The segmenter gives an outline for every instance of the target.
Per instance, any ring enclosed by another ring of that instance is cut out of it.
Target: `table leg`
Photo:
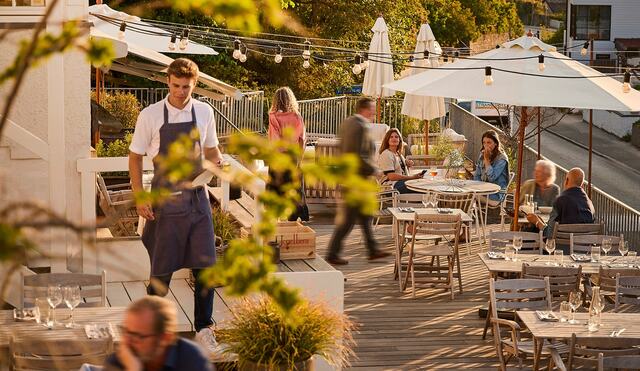
[[[539,367],[542,350],[543,344],[544,344],[544,340],[545,339],[541,338],[534,337],[533,342],[534,340],[534,356],[533,371],[537,371]]]

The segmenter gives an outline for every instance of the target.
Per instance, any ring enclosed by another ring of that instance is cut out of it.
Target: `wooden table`
[[[478,253],[478,255],[487,268],[490,276],[495,278],[497,274],[502,272],[521,273],[523,262],[529,262],[536,265],[543,265],[550,260],[555,263],[559,263],[559,259],[554,255],[526,254],[518,254],[518,260],[514,262],[501,259],[490,259],[485,252]],[[622,256],[601,256],[601,262],[576,262],[572,260],[570,256],[563,256],[563,264],[577,264],[582,266],[582,274],[597,274],[601,265],[622,263]]]
[[[8,369],[10,361],[9,346],[10,340],[13,334],[17,334],[37,337],[41,339],[85,339],[86,335],[84,325],[92,323],[111,323],[114,331],[114,342],[120,342],[120,334],[117,325],[122,324],[126,307],[93,307],[91,308],[76,308],[74,311],[74,320],[77,326],[69,330],[62,325],[51,330],[33,321],[18,322],[13,319],[13,310],[4,310],[0,311],[0,370]],[[58,307],[56,311],[56,317],[60,322],[65,322],[70,313],[69,309]]]
[[[438,213],[437,208],[414,208],[414,212],[406,212],[400,211],[400,208],[388,208],[393,218],[393,232],[395,243],[395,261],[394,278],[397,277],[400,285],[400,291],[402,291],[401,266],[402,264],[401,260],[404,243],[404,232],[406,228],[406,224],[415,220],[415,215],[460,215],[463,223],[468,222],[472,222],[473,218],[460,209],[452,209],[452,214],[446,214]]]
[[[640,338],[640,314],[636,313],[621,313],[605,312],[601,314],[601,325],[598,331],[593,332],[589,332],[586,326],[588,319],[588,313],[576,313],[575,317],[579,324],[571,324],[567,322],[551,322],[539,320],[534,311],[517,311],[516,313],[523,323],[530,331],[534,339],[535,352],[534,359],[534,370],[537,370],[544,340],[552,339],[563,340],[570,339],[574,333],[578,338],[582,337],[599,336],[609,336],[614,329],[626,328],[626,330],[619,336],[622,338]]]

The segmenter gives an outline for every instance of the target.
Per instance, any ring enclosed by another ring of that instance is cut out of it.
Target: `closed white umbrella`
[[[462,99],[481,100],[518,106],[549,107],[558,107],[623,111],[640,111],[640,92],[633,89],[624,89],[620,82],[555,51],[555,47],[546,44],[534,37],[525,36],[506,43],[499,48],[474,56],[470,59],[462,59],[447,65],[447,69],[433,69],[387,84],[386,87],[418,95],[441,96]],[[522,153],[524,137],[524,124],[519,126],[518,171],[516,185],[515,210],[518,210],[519,192],[521,180]],[[494,82],[490,84],[485,83],[485,67],[491,67],[491,77]],[[540,66],[538,56],[544,55],[544,68]],[[471,70],[452,70],[455,68],[467,68]],[[521,122],[526,123],[526,117],[522,117]],[[522,116],[527,116],[524,108]]]
[[[437,97],[406,94],[404,98],[401,113],[405,115],[426,121],[425,124],[425,154],[428,154],[429,138],[429,120],[446,115],[444,100],[442,97]],[[435,42],[435,37],[429,25],[424,23],[420,28],[414,53],[413,67],[439,67],[438,58],[441,51],[436,51]],[[415,75],[425,70],[418,68],[409,68],[409,75]],[[424,51],[428,51],[428,57],[427,58]]]
[[[393,95],[395,92],[391,89],[382,87],[385,85],[394,81],[391,50],[390,46],[387,26],[383,18],[378,17],[372,29],[373,35],[370,43],[369,52],[369,65],[365,71],[362,94],[378,98],[378,107],[380,104],[380,98]],[[380,113],[378,109],[377,121],[380,122]]]

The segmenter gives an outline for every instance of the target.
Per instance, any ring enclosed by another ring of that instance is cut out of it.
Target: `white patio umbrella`
[[[383,18],[378,17],[372,29],[374,33],[370,43],[369,52],[369,65],[365,72],[362,94],[374,97],[378,99],[378,106],[380,105],[380,98],[393,95],[395,91],[382,87],[386,84],[394,81],[393,71],[393,67],[391,63],[392,59],[387,26]],[[380,107],[378,107],[377,121],[380,122]]]
[[[444,98],[440,97],[424,96],[410,94],[406,94],[404,98],[401,113],[405,115],[426,121],[425,124],[425,154],[428,154],[429,136],[429,126],[428,121],[432,119],[444,116],[446,113],[445,109]],[[439,67],[438,58],[441,51],[436,51],[435,42],[435,37],[429,25],[425,23],[421,25],[417,39],[412,66],[417,67]],[[415,75],[425,70],[418,68],[409,68],[409,75]],[[425,58],[425,51],[428,51],[429,56]]]
[[[623,111],[640,111],[640,92],[632,89],[626,91],[620,82],[555,51],[555,48],[542,42],[535,37],[523,36],[496,49],[448,64],[446,69],[432,69],[386,85],[386,87],[412,94],[450,97],[454,98],[480,100],[519,106],[523,106],[521,122],[527,124],[525,106],[542,107],[558,107]],[[519,125],[518,171],[515,202],[515,210],[518,210],[519,192],[521,180],[522,155],[525,125]],[[492,84],[485,83],[489,78],[484,75],[491,72]],[[544,68],[540,65],[538,57],[544,55]],[[486,66],[491,68],[488,72]]]
[[[106,34],[120,39],[128,43],[133,43],[158,52],[165,53],[175,53],[194,54],[217,55],[218,53],[213,49],[207,46],[196,43],[189,40],[187,47],[182,51],[178,46],[173,50],[169,49],[169,44],[172,34],[168,31],[151,25],[141,21],[139,17],[133,16],[123,12],[115,11],[105,4],[92,5],[88,7],[88,20],[93,23],[93,26]],[[125,27],[124,36],[120,37],[120,28],[123,21],[125,23],[132,22]],[[177,35],[179,41],[181,35]]]

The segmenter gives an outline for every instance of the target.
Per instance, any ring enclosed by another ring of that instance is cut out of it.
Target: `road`
[[[594,150],[609,158],[605,158],[594,153],[593,158],[592,179],[595,186],[637,210],[640,210],[640,150],[610,134],[594,126],[593,138]],[[541,149],[542,155],[550,159],[564,168],[581,167],[586,173],[588,168],[588,151],[579,145],[571,142],[571,140],[587,147],[588,141],[588,124],[582,121],[581,115],[568,115],[557,125],[550,128],[551,132],[543,132],[541,136]],[[535,137],[526,142],[533,149],[537,149],[537,139]],[[559,136],[569,137],[570,141]]]

